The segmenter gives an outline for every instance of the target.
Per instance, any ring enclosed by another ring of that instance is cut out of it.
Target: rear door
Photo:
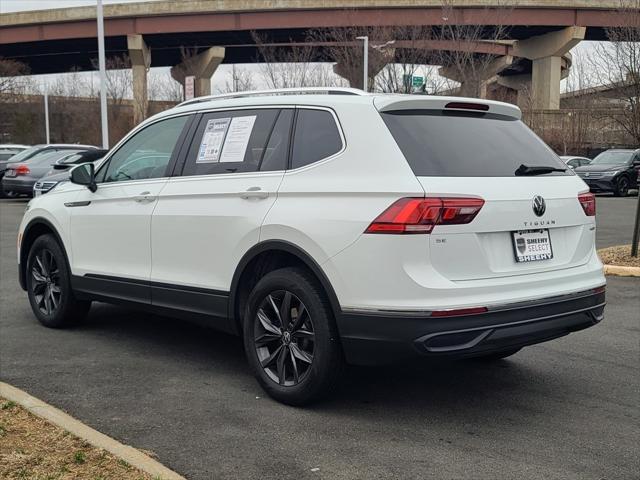
[[[196,128],[180,174],[170,179],[160,196],[152,221],[153,285],[153,304],[226,318],[226,300],[235,268],[246,251],[258,242],[263,219],[273,204],[287,164],[293,109],[268,108],[211,112],[202,115]]]
[[[586,263],[592,254],[595,230],[592,217],[586,216],[577,198],[579,193],[588,190],[583,182],[534,134],[518,119],[505,115],[474,112],[434,110],[400,110],[381,113],[385,122],[428,196],[441,197],[478,197],[485,202],[477,217],[471,223],[459,225],[438,225],[428,237],[425,253],[429,250],[432,265],[448,279],[458,281],[508,276],[563,269]],[[558,168],[567,170],[536,175],[519,175],[515,172],[521,165]]]

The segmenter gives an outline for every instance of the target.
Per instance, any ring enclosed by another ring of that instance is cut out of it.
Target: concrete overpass
[[[210,87],[210,77],[220,63],[248,63],[261,61],[251,31],[264,34],[275,47],[285,49],[305,41],[309,30],[327,28],[431,25],[437,28],[446,25],[481,25],[489,27],[498,23],[510,26],[508,44],[488,47],[477,41],[473,47],[477,52],[498,56],[493,74],[501,84],[516,90],[526,88],[533,93],[533,103],[536,108],[559,108],[559,79],[571,62],[566,52],[581,40],[606,40],[606,27],[626,25],[630,17],[619,10],[620,0],[519,0],[516,6],[504,8],[505,0],[449,0],[450,9],[443,15],[442,0],[283,0],[267,2],[260,0],[192,0],[118,4],[105,6],[105,42],[108,55],[128,54],[131,58],[134,77],[134,93],[139,100],[146,95],[146,71],[151,66],[174,66],[174,78],[181,80],[187,74],[196,76],[196,94],[208,94]],[[71,69],[92,70],[97,53],[95,7],[77,7],[72,8],[0,14],[0,56],[26,62],[34,74],[66,72]],[[182,64],[181,47],[188,47],[199,53],[186,64]],[[486,52],[487,48],[497,49],[498,53]]]

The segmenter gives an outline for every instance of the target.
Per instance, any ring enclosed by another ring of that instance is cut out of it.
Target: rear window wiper
[[[559,168],[548,166],[529,166],[522,164],[514,172],[516,176],[538,175],[556,172],[564,172],[567,170],[563,168]]]

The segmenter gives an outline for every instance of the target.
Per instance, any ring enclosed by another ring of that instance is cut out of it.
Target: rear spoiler
[[[383,112],[406,110],[423,110],[472,111],[496,114],[511,117],[519,120],[522,116],[521,110],[515,105],[502,102],[481,99],[457,97],[434,96],[418,95],[379,95],[374,98],[374,105],[378,111]]]

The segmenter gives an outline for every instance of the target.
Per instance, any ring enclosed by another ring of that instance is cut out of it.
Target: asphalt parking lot
[[[527,348],[510,359],[489,365],[470,361],[380,368],[348,368],[341,388],[332,399],[308,409],[286,407],[266,398],[248,371],[239,339],[185,323],[100,304],[95,305],[86,324],[73,330],[51,330],[41,327],[32,315],[25,294],[17,284],[15,252],[16,232],[26,202],[0,199],[0,314],[0,378],[66,411],[91,426],[125,443],[155,452],[160,461],[191,479],[280,478],[303,479],[366,478],[503,479],[637,479],[640,466],[638,451],[640,436],[638,343],[640,327],[640,279],[610,277],[605,321],[593,328],[544,344]],[[636,198],[598,197],[598,246],[630,243]]]

